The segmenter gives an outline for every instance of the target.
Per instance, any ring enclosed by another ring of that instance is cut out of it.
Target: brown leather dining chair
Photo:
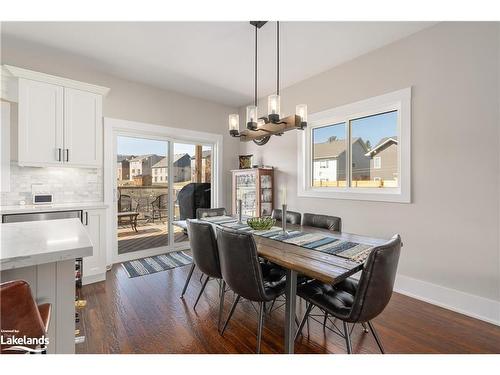
[[[19,331],[14,335],[17,337],[41,338],[47,335],[51,312],[51,305],[48,303],[37,305],[32,295],[29,284],[23,280],[16,280],[0,284],[0,322],[2,330],[14,330]],[[19,354],[25,352],[8,350],[9,345],[1,344],[1,353],[15,353]],[[22,345],[32,349],[36,349],[36,345]],[[42,347],[42,353],[46,354],[46,347]]]
[[[380,339],[371,321],[383,311],[389,302],[392,295],[401,246],[401,239],[399,235],[395,235],[390,241],[373,249],[365,262],[359,281],[349,278],[333,286],[315,280],[298,287],[297,294],[308,302],[306,311],[295,337],[297,338],[309,316],[313,307],[317,307],[343,322],[343,336],[346,342],[347,352],[352,354],[352,348],[348,323],[367,323],[381,352],[385,352]]]

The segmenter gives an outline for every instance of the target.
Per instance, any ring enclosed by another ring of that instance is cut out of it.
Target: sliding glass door
[[[187,240],[185,225],[185,220],[189,218],[195,217],[197,208],[207,208],[211,207],[212,188],[212,145],[207,145],[174,142],[173,145],[173,192],[174,202],[173,219],[174,243],[183,242]]]
[[[177,140],[158,137],[146,138],[130,134],[116,134],[116,181],[117,203],[116,211],[117,233],[117,256],[123,260],[136,258],[187,247],[188,241],[186,226],[186,219],[195,218],[197,208],[211,208],[213,197],[213,174],[214,166],[212,153],[214,148],[212,144],[186,143]]]

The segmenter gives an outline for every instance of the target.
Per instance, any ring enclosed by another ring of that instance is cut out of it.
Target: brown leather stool
[[[51,306],[49,303],[37,305],[31,293],[29,284],[23,280],[16,280],[0,284],[0,330],[16,330],[15,336],[18,337],[41,338],[47,334],[50,318]],[[11,345],[1,345],[1,352],[5,354],[10,353],[25,353],[21,351],[5,350]],[[32,349],[36,349],[36,345],[22,345]],[[42,347],[42,353],[46,354],[46,348]],[[7,334],[3,333],[4,339]]]

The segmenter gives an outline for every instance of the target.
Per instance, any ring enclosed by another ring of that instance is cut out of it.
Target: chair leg
[[[193,309],[196,309],[196,307],[203,292],[210,278],[207,276],[198,295],[195,303],[193,307]]]
[[[311,311],[314,306],[312,303],[309,303],[307,309],[303,318],[301,322],[300,323],[295,335],[294,341],[296,340],[301,333],[302,330],[304,325],[308,319],[308,317]]]
[[[347,323],[348,322],[343,321],[344,334],[346,342],[347,349],[347,353],[350,354],[352,354],[352,348],[350,336],[349,329]]]
[[[226,328],[228,324],[229,320],[230,320],[239,301],[240,297],[238,294],[232,305],[227,319],[226,322],[225,322],[221,332],[221,335],[223,335]]]
[[[182,299],[186,291],[191,278],[194,270],[195,269],[195,265],[193,262],[189,272],[184,286],[181,295],[181,297]]]
[[[259,354],[260,354],[261,343],[262,333],[263,324],[264,316],[264,303],[260,301],[259,318],[257,336],[257,348],[256,353]]]
[[[373,325],[370,321],[367,321],[368,325],[373,335],[380,350],[382,354],[385,354],[385,351],[382,344],[381,340],[376,331]]]
[[[224,305],[225,289],[225,281],[223,280],[221,280],[220,289],[220,302],[219,307],[218,326],[218,331],[220,331],[222,320],[223,309]]]
[[[363,328],[364,333],[368,333],[369,331],[366,323],[364,322],[361,323]]]

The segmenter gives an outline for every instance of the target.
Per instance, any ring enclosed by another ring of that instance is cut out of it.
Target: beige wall
[[[412,204],[404,204],[328,199],[296,198],[297,154],[295,131],[276,137],[263,147],[247,144],[241,147],[242,153],[254,154],[259,161],[278,168],[277,181],[288,185],[289,209],[342,216],[344,231],[389,238],[393,233],[400,233],[404,243],[399,270],[399,274],[494,300],[500,301],[499,247],[499,32],[497,23],[447,23],[434,26],[281,91],[283,114],[292,114],[297,103],[307,103],[311,114],[316,112],[407,87],[413,86],[412,113]],[[283,61],[283,74],[286,74],[286,61]],[[262,102],[259,108],[268,108]]]
[[[237,167],[238,141],[228,136],[227,123],[228,114],[235,112],[234,108],[137,83],[106,74],[99,71],[96,64],[83,57],[72,55],[62,51],[20,40],[7,38],[2,35],[1,56],[1,63],[13,65],[46,73],[105,86],[111,89],[103,104],[103,116],[109,117],[188,129],[210,132],[224,135],[223,149],[224,153],[223,162],[225,191],[230,191],[231,180],[229,170]],[[229,207],[230,197],[225,204]]]

